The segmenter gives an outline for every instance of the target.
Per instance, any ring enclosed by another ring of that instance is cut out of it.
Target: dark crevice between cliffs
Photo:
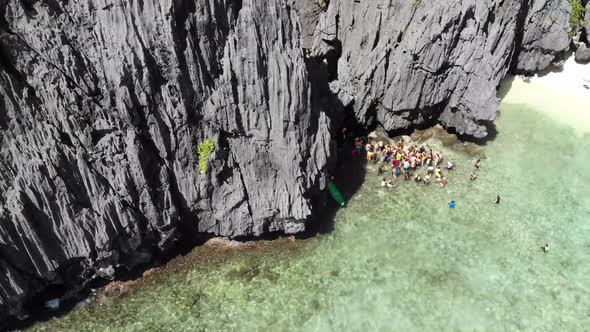
[[[524,37],[526,23],[526,19],[528,15],[530,7],[530,0],[523,0],[521,3],[521,7],[518,13],[516,21],[515,35],[514,40],[514,48],[513,53],[511,58],[509,57],[510,61],[509,65],[510,71],[516,73],[517,69],[518,59],[522,49],[522,45]]]
[[[364,182],[366,172],[364,167],[366,162],[365,158],[350,155],[353,148],[353,138],[358,137],[366,137],[368,133],[367,129],[357,121],[354,111],[354,102],[346,106],[330,88],[329,83],[337,79],[338,67],[338,62],[342,52],[342,46],[340,41],[336,39],[331,41],[325,41],[331,48],[325,55],[316,57],[306,57],[306,67],[308,74],[308,79],[311,85],[311,96],[312,112],[317,120],[320,112],[325,112],[331,122],[331,141],[330,145],[331,155],[328,161],[325,177],[327,181],[332,179],[347,201],[359,190]],[[331,232],[334,228],[335,218],[337,212],[341,207],[332,199],[327,191],[318,189],[311,197],[313,214],[305,233],[298,235],[303,238]],[[342,131],[346,127],[347,133],[344,137]]]

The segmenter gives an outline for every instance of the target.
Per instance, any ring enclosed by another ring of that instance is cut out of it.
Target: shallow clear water
[[[497,124],[498,132],[496,139],[483,148],[485,155],[478,179],[472,184],[468,179],[475,157],[445,148],[446,156],[458,163],[458,169],[449,176],[449,184],[445,189],[435,185],[427,187],[401,181],[391,190],[381,188],[373,165],[368,171],[366,182],[347,208],[338,211],[334,232],[304,241],[301,249],[287,250],[280,247],[259,252],[237,254],[213,265],[199,265],[149,284],[132,296],[79,310],[61,319],[35,326],[39,330],[97,331],[101,330],[152,331],[218,330],[387,331],[487,331],[491,330],[580,331],[590,327],[590,138],[585,130],[576,130],[536,107],[503,103]],[[491,202],[497,193],[503,198],[500,206]],[[451,200],[458,202],[456,209],[449,209],[446,203]],[[551,250],[545,254],[540,247],[546,242]],[[580,128],[590,128],[590,123],[579,123]],[[427,144],[439,146],[434,139]]]

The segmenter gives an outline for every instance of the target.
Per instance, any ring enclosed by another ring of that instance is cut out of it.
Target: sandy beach
[[[535,110],[546,113],[556,120],[572,127],[580,134],[590,133],[590,89],[586,89],[584,85],[590,86],[590,66],[576,63],[572,55],[565,63],[561,71],[553,71],[540,75],[536,75],[527,80],[520,76],[516,76],[507,82],[511,86],[509,91],[502,99],[503,103],[514,104],[525,104],[533,106]]]

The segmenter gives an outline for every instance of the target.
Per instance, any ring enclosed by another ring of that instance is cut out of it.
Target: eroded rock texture
[[[149,260],[153,253],[171,250],[180,237],[206,233],[232,237],[258,235],[269,232],[297,233],[303,231],[312,215],[332,153],[330,133],[337,130],[336,113],[351,108],[360,124],[394,130],[437,121],[468,136],[484,137],[497,112],[496,87],[511,67],[523,71],[543,69],[568,47],[568,0],[467,0],[431,1],[385,0],[171,0],[0,0],[0,315],[19,313],[22,303],[51,284],[79,285],[97,275],[112,275],[112,267],[129,268]],[[206,139],[212,139],[217,147],[208,160],[206,174],[199,173],[196,145]],[[323,77],[331,79],[329,88]]]
[[[590,2],[586,2],[586,10],[584,20],[584,26],[581,32],[581,39],[578,47],[575,53],[575,59],[580,62],[585,63],[590,61],[590,37],[588,34],[590,30]]]
[[[173,246],[180,233],[206,232],[229,237],[256,235],[275,231],[300,233],[311,215],[311,198],[318,189],[329,153],[330,122],[321,110],[310,108],[310,86],[299,37],[300,25],[294,11],[280,1],[237,1],[229,0],[169,1],[155,0],[133,1],[88,0],[84,1],[12,1],[2,4],[0,99],[1,150],[0,169],[0,307],[17,310],[22,299],[49,283],[74,282],[89,278],[96,268],[119,264],[131,266],[148,259],[153,250],[165,250]],[[199,172],[196,145],[208,137],[217,144],[204,175]]]
[[[378,125],[388,130],[402,129],[433,120],[468,136],[483,137],[487,135],[489,123],[495,119],[497,109],[496,88],[512,65],[521,71],[533,71],[546,68],[556,56],[568,48],[569,14],[571,8],[566,0],[506,1],[502,0],[398,1],[362,1],[332,0],[327,13],[321,17],[313,50],[315,56],[325,56],[341,46],[341,57],[337,67],[337,79],[332,84],[343,100],[354,101],[354,110],[359,121],[367,125]]]
[[[517,70],[527,72],[532,72],[541,70],[547,68],[555,58],[556,54],[566,51],[569,47],[570,39],[568,35],[571,29],[569,23],[571,7],[567,0],[560,1],[544,0],[531,0],[525,8],[526,17],[524,23],[524,32],[520,47],[521,48],[516,65]]]

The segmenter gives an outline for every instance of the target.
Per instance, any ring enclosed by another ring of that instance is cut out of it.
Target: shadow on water
[[[503,80],[499,86],[497,92],[497,96],[500,101],[503,101],[512,87],[514,82],[515,78],[514,76],[510,76]]]
[[[333,177],[333,181],[347,202],[358,192],[365,180],[365,169],[366,159],[362,156],[354,156],[350,153],[354,147],[354,138],[359,137],[366,139],[368,132],[366,128],[358,123],[354,114],[353,102],[345,106],[340,99],[330,88],[329,83],[337,77],[337,63],[341,53],[341,42],[335,42],[330,45],[332,50],[323,55],[306,58],[306,65],[312,92],[311,96],[312,112],[324,112],[331,121],[331,156],[327,166],[328,171],[327,178]],[[329,194],[327,188],[321,192],[317,193],[311,198],[314,211],[314,215],[305,233],[300,235],[300,238],[312,237],[318,234],[325,234],[333,231],[337,212],[341,208]],[[341,131],[346,128],[346,135]]]
[[[334,178],[333,180],[347,202],[359,191],[365,181],[366,171],[366,158],[362,155],[352,156],[353,145],[349,143],[339,146],[339,157],[338,164],[331,174]],[[301,236],[305,237],[312,237],[319,234],[326,234],[331,232],[335,229],[336,216],[337,212],[342,208],[346,209],[348,206],[340,207],[332,197],[326,192],[324,200],[319,202],[320,206],[315,211],[319,211],[311,222],[307,232]]]

